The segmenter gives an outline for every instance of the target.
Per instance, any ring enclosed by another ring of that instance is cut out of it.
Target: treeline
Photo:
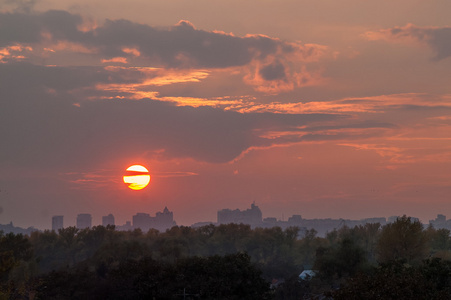
[[[210,225],[198,228],[175,227],[163,233],[153,230],[146,232],[139,230],[125,232],[115,230],[113,226],[79,230],[73,226],[57,231],[34,232],[28,236],[0,233],[0,299],[314,299],[318,297],[329,297],[335,299],[451,299],[451,246],[450,231],[445,229],[423,228],[422,224],[407,217],[403,217],[388,225],[372,224],[350,228],[345,227],[328,233],[325,238],[317,237],[314,229],[302,233],[295,227],[283,230],[278,227],[253,229],[244,224]],[[305,269],[313,269],[318,275],[308,280],[299,280],[299,274]]]

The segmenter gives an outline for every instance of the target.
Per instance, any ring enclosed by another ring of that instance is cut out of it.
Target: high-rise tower
[[[91,228],[92,220],[91,214],[78,214],[77,218],[77,222],[76,222],[78,230],[79,229]]]
[[[113,215],[112,214],[108,214],[110,215],[104,216],[102,218],[102,226],[107,227],[105,226],[111,225],[115,225],[115,219]]]
[[[53,216],[52,219],[52,230],[57,231],[60,229],[62,229],[64,227],[63,222],[63,216],[59,215],[60,216]]]

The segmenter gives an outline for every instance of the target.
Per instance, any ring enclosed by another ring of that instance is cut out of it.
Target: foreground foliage
[[[35,287],[37,296],[42,299],[179,299],[183,296],[198,299],[270,299],[269,284],[260,276],[261,272],[251,264],[249,255],[243,254],[233,254],[222,256],[213,256],[205,258],[195,257],[185,258],[174,263],[160,262],[148,257],[144,257],[138,260],[129,259],[115,266],[101,264],[94,269],[82,264],[69,271],[54,271],[44,276],[40,276],[38,282]]]
[[[343,299],[351,300],[354,299],[362,299],[373,300],[377,299],[398,300],[423,299],[428,300],[437,299],[451,299],[451,262],[436,258],[431,260],[426,260],[417,266],[413,266],[401,261],[393,261],[387,264],[382,265],[369,274],[362,274],[348,280],[345,285],[335,292],[333,298],[338,300]]]
[[[392,299],[387,295],[397,295],[398,299],[407,299],[415,293],[415,299],[440,299],[451,298],[449,280],[451,276],[451,243],[449,230],[443,229],[426,228],[407,217],[402,217],[390,225],[368,224],[351,228],[343,227],[328,233],[324,238],[317,237],[314,230],[302,231],[298,228],[261,228],[251,229],[249,225],[233,224],[216,226],[210,225],[198,228],[174,227],[163,233],[153,230],[146,232],[139,230],[124,232],[118,231],[112,226],[80,230],[73,226],[57,231],[34,232],[29,236],[0,233],[0,299],[184,299],[318,299],[325,296],[337,299]],[[313,269],[318,275],[308,280],[300,280],[298,276],[305,269]]]

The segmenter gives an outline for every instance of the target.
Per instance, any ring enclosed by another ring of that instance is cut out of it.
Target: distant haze
[[[64,215],[65,226],[75,225],[76,216],[81,213],[92,213],[93,225],[101,224],[101,217],[112,213],[120,226],[138,212],[153,214],[167,206],[180,226],[202,221],[216,221],[217,211],[224,208],[245,209],[254,201],[261,209],[264,217],[286,218],[296,213],[306,218],[341,218],[356,219],[402,215],[415,216],[426,222],[440,213],[451,217],[451,26],[449,18],[451,2],[446,0],[430,1],[411,0],[387,1],[328,0],[319,2],[302,0],[276,1],[163,1],[0,1],[0,223],[24,227],[50,228],[52,215]],[[141,191],[131,191],[122,182],[123,173],[131,164],[142,164],[148,168],[152,177],[149,186]]]

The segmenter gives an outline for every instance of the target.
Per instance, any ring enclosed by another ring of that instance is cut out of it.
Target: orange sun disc
[[[132,165],[126,169],[125,175],[123,177],[123,181],[127,186],[129,188],[133,190],[140,190],[145,188],[149,183],[151,179],[149,172],[144,166],[140,165]]]

